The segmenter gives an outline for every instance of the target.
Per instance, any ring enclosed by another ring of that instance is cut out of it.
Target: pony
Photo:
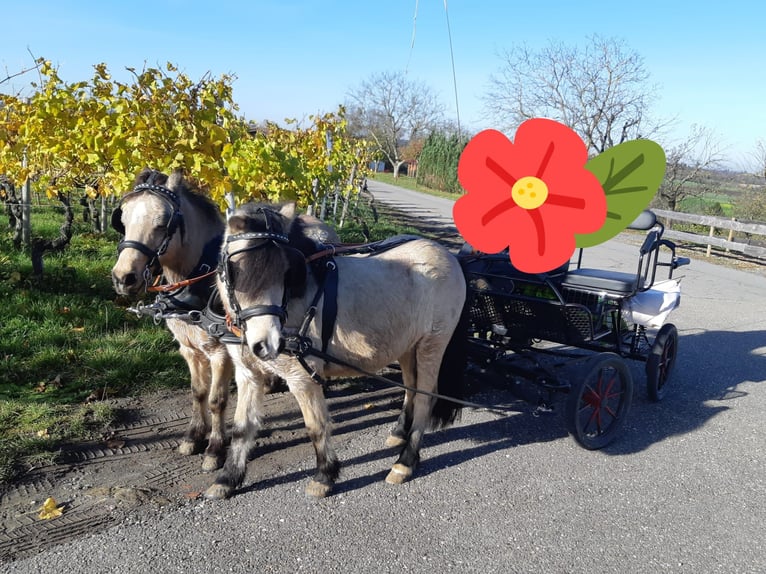
[[[198,322],[189,320],[209,303],[215,289],[215,275],[226,222],[218,206],[184,178],[180,170],[169,175],[147,168],[137,175],[132,190],[123,196],[111,219],[112,227],[123,236],[118,247],[118,258],[111,272],[114,290],[120,295],[133,296],[149,288],[153,277],[162,277],[171,291],[158,298],[156,309],[178,343],[180,353],[187,363],[190,375],[192,402],[192,417],[178,449],[183,456],[204,451],[202,467],[206,472],[219,469],[225,457],[225,415],[234,368],[225,343]],[[311,234],[319,241],[340,242],[337,234],[320,220],[301,215],[302,220]],[[254,368],[239,374],[270,382],[275,377],[270,373]]]
[[[459,261],[444,247],[429,239],[415,238],[376,253],[332,256],[333,250],[324,250],[306,235],[303,223],[296,219],[294,205],[248,204],[237,209],[228,219],[217,283],[226,310],[241,331],[242,345],[230,347],[236,370],[264,369],[284,379],[300,408],[316,457],[316,471],[306,487],[307,495],[318,498],[329,496],[340,473],[340,463],[332,444],[330,417],[321,384],[326,378],[359,376],[358,368],[371,373],[397,361],[401,368],[405,395],[402,410],[385,443],[401,450],[385,481],[398,485],[411,478],[420,458],[419,452],[425,430],[451,424],[459,414],[460,405],[445,397],[459,399],[463,394],[466,337],[466,282]],[[262,393],[258,385],[246,384],[239,392],[227,458],[214,483],[204,493],[208,499],[228,498],[243,482],[248,456],[262,419]]]

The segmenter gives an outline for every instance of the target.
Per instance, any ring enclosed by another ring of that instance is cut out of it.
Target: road
[[[531,406],[507,416],[468,408],[457,425],[428,435],[416,479],[397,487],[383,482],[394,456],[382,445],[394,411],[383,409],[365,418],[344,417],[337,425],[337,445],[344,469],[335,495],[319,501],[308,500],[302,492],[314,460],[307,442],[288,466],[251,469],[244,490],[227,502],[195,501],[178,508],[140,515],[96,534],[49,548],[33,556],[4,565],[5,572],[123,572],[127,573],[216,572],[380,572],[707,573],[761,573],[766,571],[766,387],[766,277],[694,260],[678,274],[682,276],[682,306],[670,316],[680,331],[679,356],[667,398],[658,404],[647,401],[642,364],[630,364],[637,389],[624,433],[603,451],[585,451],[567,435],[557,414],[534,416]],[[369,182],[378,201],[450,222],[451,202]],[[636,245],[613,241],[590,252],[592,265],[632,269],[636,260]],[[510,404],[514,398],[502,387],[484,389],[473,399]]]

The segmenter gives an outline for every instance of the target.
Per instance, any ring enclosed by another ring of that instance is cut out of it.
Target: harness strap
[[[477,403],[437,393],[409,387],[403,384],[365,370],[321,351],[314,349],[308,338],[293,337],[286,341],[286,350],[290,348],[290,353],[294,356],[315,382],[324,383],[315,370],[311,368],[305,360],[305,356],[314,356],[323,360],[327,363],[333,363],[353,370],[362,375],[373,379],[389,386],[398,387],[411,392],[449,401],[467,407],[480,409],[503,414],[507,412],[517,412],[519,408]]]
[[[333,333],[337,315],[338,273],[337,264],[331,259],[326,262],[326,269],[324,281],[324,292],[322,322],[322,352],[326,352],[331,337]]]
[[[125,249],[131,248],[137,250],[148,257],[152,263],[157,257],[158,253],[153,250],[144,244],[133,240],[123,240],[118,243],[117,249],[119,254]]]

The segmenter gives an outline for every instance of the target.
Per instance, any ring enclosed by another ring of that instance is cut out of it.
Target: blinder
[[[122,222],[122,212],[121,203],[112,211],[111,218],[111,227],[121,235],[125,235],[125,228]]]

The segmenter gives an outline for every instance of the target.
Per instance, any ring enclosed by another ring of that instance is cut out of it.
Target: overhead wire
[[[458,137],[461,138],[461,128],[458,93],[454,55],[453,43],[452,39],[447,0],[443,0],[448,37],[451,63],[452,77],[456,114]],[[417,20],[419,5],[419,0],[415,0],[415,9],[413,17],[413,24],[411,40],[407,63],[405,69],[405,74],[408,73],[415,44],[417,28]]]

